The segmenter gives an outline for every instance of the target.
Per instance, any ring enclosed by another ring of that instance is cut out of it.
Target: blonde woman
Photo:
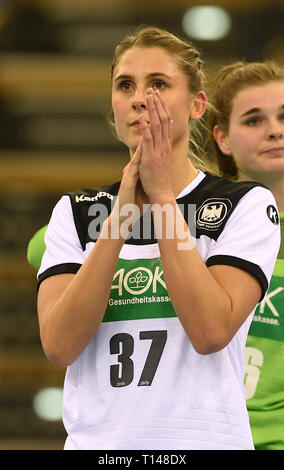
[[[163,30],[153,27],[140,29],[124,39],[116,48],[111,70],[112,97],[111,101],[116,135],[128,148],[130,159],[123,171],[121,181],[101,188],[93,188],[64,195],[55,207],[45,235],[46,248],[39,271],[38,313],[43,350],[52,361],[67,368],[64,393],[63,420],[68,434],[65,449],[252,449],[253,445],[244,396],[243,375],[243,353],[248,330],[255,306],[264,296],[270,280],[279,247],[279,227],[266,212],[269,206],[277,213],[274,197],[268,189],[256,183],[233,183],[199,170],[188,156],[191,124],[203,116],[208,103],[203,86],[202,62],[194,46]]]

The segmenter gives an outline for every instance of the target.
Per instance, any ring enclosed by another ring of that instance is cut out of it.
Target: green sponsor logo
[[[281,276],[273,275],[268,292],[259,304],[256,309],[252,323],[249,331],[249,335],[272,339],[282,341],[284,340],[284,323],[283,319],[284,313],[283,311],[284,307],[284,278]]]
[[[176,315],[167,291],[163,275],[163,271],[160,258],[155,258],[151,259],[143,259],[129,260],[119,259],[117,264],[116,271],[114,276],[107,308],[103,321],[106,322],[112,321],[131,320],[149,318],[156,318],[175,317]]]

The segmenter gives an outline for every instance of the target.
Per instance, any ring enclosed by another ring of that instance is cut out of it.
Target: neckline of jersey
[[[176,196],[176,199],[179,199],[185,196],[191,192],[199,185],[201,181],[205,178],[206,174],[200,170],[198,170],[198,173],[194,179]]]

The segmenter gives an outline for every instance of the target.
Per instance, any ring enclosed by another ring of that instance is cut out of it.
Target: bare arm
[[[165,101],[159,92],[149,92],[147,98],[147,107],[150,118],[151,127],[144,120],[142,128],[143,144],[143,151],[139,169],[143,186],[152,206],[154,221],[156,233],[160,234],[158,239],[165,279],[168,291],[176,313],[194,347],[199,353],[206,354],[218,351],[227,345],[257,303],[261,295],[261,287],[257,280],[251,275],[245,271],[231,266],[213,266],[208,268],[195,247],[187,225],[176,203],[172,190],[170,177],[172,157],[171,129],[172,123],[170,114]],[[166,204],[173,219],[167,223],[153,209],[155,203],[162,209]],[[167,237],[166,229],[169,225],[174,227],[174,237]],[[180,249],[179,243],[188,243],[187,249]],[[180,238],[180,233],[187,235],[185,241]]]
[[[38,301],[38,311],[41,339],[44,351],[51,360],[61,366],[67,366],[74,362],[96,333],[102,321],[106,308],[119,254],[127,236],[127,230],[124,226],[124,237],[121,236],[121,227],[126,218],[120,216],[120,208],[127,203],[134,203],[136,196],[136,187],[138,179],[138,165],[142,149],[138,147],[136,152],[129,164],[125,167],[117,201],[110,216],[104,223],[102,232],[88,257],[76,274],[61,274],[50,277],[44,280],[39,288]],[[111,238],[111,223],[119,224],[119,238]]]
[[[170,239],[164,236],[159,239],[159,244],[166,285],[175,310],[182,324],[196,351],[202,354],[207,354],[215,352],[225,347],[231,340],[259,300],[261,295],[261,288],[259,282],[249,273],[241,269],[232,266],[222,265],[207,267],[195,247],[187,225],[175,201],[172,201],[177,215],[176,222],[176,230],[174,238]],[[181,242],[179,236],[181,230],[177,230],[179,224],[187,238]],[[154,220],[158,225],[161,219],[154,214]],[[187,241],[187,250],[180,247],[185,247]]]
[[[44,351],[52,361],[62,366],[67,366],[75,360],[96,333],[101,323],[106,309],[118,256],[124,241],[99,238],[92,251],[75,276],[71,274],[61,274],[50,277],[43,281],[39,289],[38,300],[38,312],[41,338]]]

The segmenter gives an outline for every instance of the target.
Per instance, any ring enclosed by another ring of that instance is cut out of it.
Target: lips
[[[136,127],[140,125],[140,121],[138,120],[133,121],[131,124],[130,122],[130,127]],[[150,124],[150,121],[147,121],[148,124]]]
[[[277,147],[273,148],[267,149],[261,152],[262,153],[270,155],[279,156],[283,156],[284,154],[284,148],[282,147]]]

